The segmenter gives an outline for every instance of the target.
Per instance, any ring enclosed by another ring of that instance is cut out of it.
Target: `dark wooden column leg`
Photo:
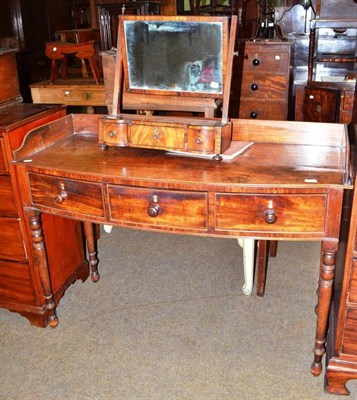
[[[91,222],[84,222],[83,225],[84,225],[84,229],[86,240],[87,247],[88,251],[89,262],[91,269],[91,278],[93,282],[98,282],[100,278],[97,267],[98,263],[98,260],[96,256],[96,242],[94,238],[93,225]]]
[[[270,240],[272,241],[269,241],[269,256],[272,257],[276,257],[277,255],[278,241],[274,240]]]
[[[53,297],[53,293],[52,289],[47,260],[47,256],[40,216],[41,214],[38,212],[32,210],[28,212],[29,219],[29,223],[32,237],[32,242],[34,250],[34,262],[38,269],[43,290],[45,301],[45,306],[48,312],[49,316],[49,325],[53,328],[57,326],[59,322],[57,317],[55,313],[55,309],[56,305]]]
[[[320,266],[320,274],[318,292],[317,317],[315,343],[313,350],[314,356],[314,360],[311,366],[311,373],[315,376],[319,376],[322,371],[322,365],[321,360],[326,350],[325,345],[326,334],[329,314],[331,303],[332,288],[334,276],[335,261],[338,243],[322,242],[322,248]]]
[[[269,252],[269,241],[265,240],[259,240],[257,248],[257,294],[259,297],[263,297],[265,292],[265,288],[267,269],[268,260]]]

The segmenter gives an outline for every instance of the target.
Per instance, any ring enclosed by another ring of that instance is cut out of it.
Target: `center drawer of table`
[[[108,185],[110,220],[121,223],[134,224],[143,224],[158,227],[172,227],[202,230],[207,230],[208,206],[207,193],[203,192],[198,192],[136,188],[121,186]]]
[[[281,195],[269,194],[265,195],[247,194],[224,194],[216,194],[215,201],[215,225],[217,230],[255,231],[259,232],[308,233],[323,233],[325,229],[325,213],[327,197],[325,194],[286,194]]]

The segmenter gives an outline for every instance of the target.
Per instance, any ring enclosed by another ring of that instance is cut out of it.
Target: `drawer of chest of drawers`
[[[0,216],[13,216],[17,218],[18,214],[16,205],[11,184],[11,180],[10,176],[6,175],[0,175]]]
[[[7,167],[5,161],[4,152],[4,148],[3,150],[4,143],[2,138],[0,138],[0,172],[5,172],[7,171]]]
[[[0,274],[1,278],[0,291],[0,301],[8,303],[17,303],[30,305],[31,304],[36,305],[36,300],[28,263],[24,263],[4,260],[0,260]]]
[[[342,353],[344,353],[357,356],[357,338],[356,334],[357,330],[357,308],[349,308],[347,310],[344,331],[342,347]]]
[[[241,102],[239,108],[239,118],[245,119],[282,120],[286,120],[287,116],[287,101],[271,101],[245,100]]]
[[[26,254],[24,249],[21,230],[20,223],[19,219],[13,218],[0,218],[0,258],[22,261],[26,260]]]
[[[324,233],[325,211],[326,196],[322,195],[273,195],[227,194],[216,194],[216,229],[221,230],[242,230],[266,232],[317,233]]]
[[[357,258],[353,258],[352,263],[352,268],[349,285],[350,289],[349,296],[349,302],[356,303],[356,307],[357,305]]]
[[[285,99],[287,95],[288,87],[288,82],[286,76],[276,75],[271,75],[265,74],[261,75],[257,74],[245,74],[242,83],[241,91],[241,95],[246,99],[250,98],[251,99],[263,100],[264,99]]]
[[[207,217],[208,213],[207,208],[207,194],[202,192],[170,191],[141,188],[120,187],[108,185],[110,213],[111,220],[125,223],[151,225],[157,227],[173,227],[186,229],[206,230],[207,226]]]
[[[279,74],[285,75],[289,68],[290,60],[289,53],[283,52],[261,52],[259,50],[255,51],[250,51],[246,52],[244,56],[243,69],[244,73],[272,73],[274,70],[274,75]]]
[[[77,212],[85,215],[88,214],[99,217],[104,217],[102,189],[100,184],[89,183],[73,180],[41,175],[30,173],[29,176],[31,188],[32,201],[35,206],[42,206],[67,212]]]

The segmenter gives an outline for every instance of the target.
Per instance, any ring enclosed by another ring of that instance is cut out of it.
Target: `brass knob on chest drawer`
[[[110,137],[114,137],[116,134],[116,132],[114,131],[110,131],[109,134]]]
[[[250,113],[250,117],[253,119],[257,118],[258,114],[257,112],[253,111]]]
[[[195,140],[195,143],[198,144],[202,144],[203,142],[202,138],[201,137],[197,137]]]
[[[260,64],[260,60],[256,58],[254,59],[253,59],[252,63],[254,66],[258,66]]]
[[[251,84],[251,90],[254,91],[258,90],[258,85],[256,83],[252,83],[254,84]]]
[[[265,212],[264,216],[266,223],[270,224],[274,224],[276,222],[277,218],[275,211],[271,209],[270,209]]]

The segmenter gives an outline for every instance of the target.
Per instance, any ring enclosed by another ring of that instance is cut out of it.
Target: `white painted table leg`
[[[251,295],[253,287],[254,269],[254,260],[255,240],[250,238],[238,238],[238,244],[242,247],[243,251],[243,259],[244,275],[245,283],[242,289],[245,295]]]
[[[112,225],[104,224],[103,227],[105,232],[107,233],[111,233],[111,232],[113,228],[113,227]]]

